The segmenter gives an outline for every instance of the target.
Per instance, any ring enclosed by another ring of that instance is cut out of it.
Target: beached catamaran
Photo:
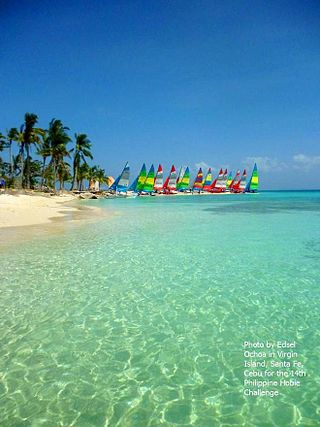
[[[193,184],[192,190],[194,191],[198,191],[200,192],[202,190],[204,182],[203,181],[203,175],[202,168],[199,168],[197,175]]]
[[[209,191],[212,183],[212,170],[210,167],[207,172],[206,176],[204,180],[203,189],[202,187],[203,191]]]
[[[154,184],[154,190],[157,192],[161,192],[163,189],[163,170],[161,164],[159,164],[155,179]]]
[[[152,164],[149,171],[147,176],[143,184],[141,192],[144,193],[150,193],[154,192],[154,188],[155,174],[154,168],[153,164]]]
[[[176,184],[177,179],[176,172],[174,165],[172,165],[170,173],[166,180],[164,184],[164,193],[167,194],[173,194],[177,193]]]
[[[208,191],[213,193],[217,192],[217,193],[222,191],[223,187],[223,180],[224,174],[222,168],[221,168],[217,177],[212,183],[208,190]]]
[[[156,193],[171,194],[175,194],[178,192],[193,191],[211,193],[231,192],[234,193],[257,192],[259,179],[258,174],[257,165],[255,164],[249,181],[247,183],[247,174],[245,169],[241,175],[239,169],[233,179],[231,172],[228,176],[228,171],[221,168],[216,179],[212,181],[212,169],[209,168],[204,179],[202,168],[199,168],[197,175],[192,186],[190,188],[190,172],[188,167],[181,167],[178,178],[176,172],[174,165],[172,165],[170,173],[165,182],[163,184],[163,170],[160,163],[156,175],[152,164],[147,175],[146,164],[143,164],[139,174],[129,188],[129,181],[130,169],[128,161],[121,173],[109,189],[116,195],[130,197],[133,195],[146,194],[155,195]]]
[[[184,169],[184,173],[180,181],[177,182],[177,186],[176,187],[178,191],[183,192],[187,191],[189,189],[190,181],[190,174],[189,167],[186,167],[185,171]]]
[[[114,182],[110,188],[110,190],[115,191],[116,195],[118,193],[126,193],[128,189],[129,183],[130,172],[130,168],[128,162],[127,162],[121,173],[118,177]]]
[[[230,172],[227,178],[226,183],[226,191],[228,191],[229,190],[233,180],[232,176],[232,172]]]
[[[241,193],[245,191],[246,185],[246,171],[245,168],[241,177],[232,187],[232,192],[237,193]]]
[[[251,177],[245,189],[246,192],[251,192],[253,193],[258,191],[258,187],[259,181],[258,176],[258,172],[256,163],[255,163]]]

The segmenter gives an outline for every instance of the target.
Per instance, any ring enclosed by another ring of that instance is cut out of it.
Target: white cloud
[[[313,167],[320,166],[320,157],[319,155],[315,156],[308,156],[300,153],[293,156],[294,166],[295,169],[305,170],[307,171],[313,168]]]
[[[281,161],[276,158],[262,157],[247,157],[246,159],[241,162],[249,169],[253,167],[254,163],[257,163],[257,166],[259,170],[264,172],[275,171],[280,171],[287,167],[287,165],[285,162]]]
[[[200,162],[195,164],[195,168],[198,170],[200,168],[202,168],[203,171],[207,171],[207,170],[210,166],[213,172],[217,171],[217,169],[208,165],[208,164],[203,161]]]

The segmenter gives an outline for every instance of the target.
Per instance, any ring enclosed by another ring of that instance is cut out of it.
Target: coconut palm
[[[79,185],[79,189],[81,192],[84,188],[84,180],[88,180],[90,177],[90,168],[88,164],[86,163],[84,163],[80,165],[77,172],[77,180]]]
[[[22,149],[25,149],[26,155],[25,167],[23,171],[25,176],[25,184],[26,188],[30,188],[30,163],[31,161],[30,152],[32,144],[38,144],[40,141],[40,136],[44,131],[40,128],[34,128],[38,121],[38,116],[33,113],[26,113],[24,123],[22,127],[23,139],[23,145]]]
[[[45,178],[44,175],[45,174],[46,162],[47,158],[51,155],[51,148],[50,141],[48,135],[48,131],[44,130],[42,135],[41,136],[41,143],[37,151],[37,154],[42,157],[42,166],[41,171],[42,169],[41,176],[41,187],[43,187]]]
[[[91,142],[86,134],[75,134],[76,143],[75,148],[69,151],[74,153],[73,160],[73,172],[72,187],[71,185],[72,190],[76,189],[76,181],[78,186],[80,181],[78,177],[78,172],[81,164],[87,164],[87,158],[93,159],[91,151]]]
[[[10,171],[10,180],[12,181],[11,185],[14,185],[14,176],[13,178],[14,172],[13,174],[14,168],[12,152],[12,143],[13,141],[17,141],[18,139],[19,132],[18,132],[17,128],[10,128],[8,132],[7,133],[7,138],[6,136],[7,142],[7,144],[6,144],[9,151]]]
[[[53,168],[54,184],[54,189],[56,185],[56,181],[58,173],[58,168],[62,169],[64,162],[64,157],[70,157],[70,154],[67,148],[67,144],[72,140],[67,133],[68,128],[64,126],[60,120],[56,119],[52,119],[49,125],[47,141],[50,147],[51,153],[51,159],[50,164]],[[60,184],[60,188],[64,188],[63,187],[62,175],[60,173],[59,180]]]

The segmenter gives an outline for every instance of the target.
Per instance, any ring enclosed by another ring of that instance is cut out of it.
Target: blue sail
[[[130,168],[128,162],[127,162],[122,172],[109,189],[114,190],[118,192],[126,192],[128,188],[129,182]]]

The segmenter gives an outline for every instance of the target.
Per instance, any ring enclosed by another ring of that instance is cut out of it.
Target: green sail
[[[252,174],[249,184],[248,192],[249,191],[257,191],[258,189],[259,180],[258,175],[257,165],[255,163]]]
[[[154,166],[152,165],[144,182],[142,189],[142,191],[149,192],[155,191],[154,190],[154,185],[155,175]]]
[[[189,188],[190,180],[190,172],[188,166],[185,170],[184,174],[182,178],[178,183],[177,186],[177,190],[184,191],[182,190],[186,190]]]
[[[144,163],[139,174],[137,185],[136,188],[137,191],[142,191],[144,183],[146,179],[146,166]]]

